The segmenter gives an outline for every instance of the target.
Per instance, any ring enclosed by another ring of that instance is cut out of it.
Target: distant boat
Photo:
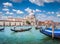
[[[52,37],[52,28],[47,28],[45,29],[41,29],[40,32],[48,36]],[[54,29],[54,37],[56,38],[60,38],[60,29]]]
[[[43,28],[39,26],[38,26],[34,28],[37,30]]]
[[[40,29],[40,27],[35,27],[36,30]]]
[[[5,28],[1,28],[0,31],[3,31],[4,29]]]
[[[18,32],[22,32],[31,30],[31,28],[27,28],[29,29],[21,29],[19,30],[15,29],[11,29],[11,31]]]

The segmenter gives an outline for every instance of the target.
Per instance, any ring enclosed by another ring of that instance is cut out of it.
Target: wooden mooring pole
[[[52,23],[52,39],[54,39],[54,27],[55,29],[54,23]]]

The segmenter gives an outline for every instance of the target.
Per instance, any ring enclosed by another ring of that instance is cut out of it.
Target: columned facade
[[[35,14],[30,14],[24,18],[9,18],[5,20],[0,20],[0,26],[20,26],[27,25],[29,24],[25,22],[28,21],[30,22],[30,25],[35,26],[36,24],[36,19],[34,15]]]

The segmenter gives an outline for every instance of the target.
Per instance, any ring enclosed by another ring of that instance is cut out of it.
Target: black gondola
[[[22,32],[31,30],[31,28],[27,28],[29,29],[21,29],[19,30],[15,29],[11,29],[11,31],[18,32]]]
[[[35,27],[36,30],[43,28],[39,26],[40,27]]]
[[[4,29],[5,28],[1,28],[0,31],[3,31]]]
[[[35,27],[36,30],[40,29],[40,27]]]

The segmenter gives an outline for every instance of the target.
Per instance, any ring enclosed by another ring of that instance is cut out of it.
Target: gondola
[[[0,31],[3,31],[4,29],[5,28],[1,28]]]
[[[36,30],[43,28],[41,27],[35,27]]]
[[[40,32],[48,36],[52,37],[52,28],[48,28],[44,29],[40,29]],[[60,29],[54,29],[54,38],[60,38]]]
[[[36,30],[40,29],[40,27],[35,27]]]
[[[11,29],[11,31],[18,32],[22,32],[31,30],[31,28],[27,28],[29,29],[21,29],[19,30],[15,29]]]

